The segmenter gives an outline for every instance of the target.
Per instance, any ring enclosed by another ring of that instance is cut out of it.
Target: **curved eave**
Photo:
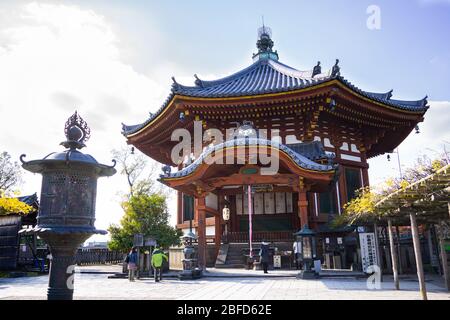
[[[420,103],[422,100],[423,107],[419,107],[415,110],[409,110],[404,106],[400,106],[395,103],[388,103],[389,100],[386,101],[373,95],[373,93],[369,93],[359,89],[341,77],[324,80],[319,83],[303,88],[286,91],[267,93],[243,96],[221,97],[198,97],[171,93],[162,107],[146,121],[142,124],[131,126],[127,126],[123,124],[122,133],[126,138],[130,138],[139,134],[155,123],[168,112],[176,100],[187,101],[208,101],[215,102],[224,101],[229,102],[255,99],[256,98],[274,98],[289,94],[303,93],[311,90],[328,86],[336,85],[355,96],[368,102],[392,111],[413,115],[424,115],[429,107],[425,98],[414,103]],[[396,101],[400,100],[392,100]]]
[[[223,152],[221,156],[226,157],[227,153],[226,151],[232,149],[234,154],[234,150],[261,147],[277,151],[280,154],[279,159],[289,163],[295,172],[292,172],[302,175],[312,175],[310,174],[318,175],[331,176],[336,173],[336,166],[319,164],[312,161],[302,155],[297,153],[286,146],[269,140],[257,139],[248,139],[242,138],[240,139],[228,141],[213,147],[209,148],[203,152],[195,162],[178,172],[165,176],[160,176],[160,181],[166,184],[170,184],[170,182],[175,181],[186,180],[196,175],[196,174],[203,166],[210,166],[204,162],[210,156],[218,152]]]

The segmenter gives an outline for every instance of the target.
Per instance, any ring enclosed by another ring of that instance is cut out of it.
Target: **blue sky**
[[[150,112],[158,109],[169,93],[172,75],[181,83],[193,82],[194,73],[205,79],[214,79],[237,71],[251,64],[251,55],[256,51],[257,29],[264,14],[265,23],[272,28],[274,41],[282,62],[300,70],[309,70],[320,60],[324,69],[329,69],[339,57],[342,75],[364,90],[385,92],[394,89],[394,99],[419,99],[428,94],[431,107],[421,128],[421,135],[411,134],[400,147],[402,166],[407,168],[422,154],[434,155],[445,147],[450,151],[450,0],[342,1],[203,1],[198,0],[134,1],[104,0],[20,1],[2,0],[0,7],[0,151],[7,150],[17,160],[22,153],[27,153],[30,160],[60,149],[59,144],[63,139],[63,124],[76,108],[92,128],[92,136],[85,151],[92,154],[101,162],[108,163],[111,159],[110,149],[123,147],[126,141],[120,133],[122,122],[133,124],[144,121]],[[112,222],[118,222],[122,214],[119,191],[126,191],[125,177],[118,176],[100,180],[97,205],[97,226],[104,229]],[[370,160],[370,179],[373,184],[399,174],[396,161],[387,162],[385,155]],[[381,15],[381,30],[369,30],[366,26],[368,5],[378,5]],[[40,176],[26,174],[22,194],[40,192]],[[174,201],[170,201],[170,211],[175,212]]]
[[[414,1],[410,0],[390,1],[175,1],[162,1],[109,1],[107,8],[104,1],[90,1],[93,8],[108,15],[114,25],[131,38],[130,42],[139,49],[139,53],[130,61],[136,66],[151,73],[157,61],[145,58],[159,56],[161,60],[174,61],[182,65],[182,75],[190,76],[194,73],[205,74],[222,74],[230,72],[248,64],[250,54],[255,50],[256,30],[261,24],[261,15],[265,17],[266,24],[272,28],[274,40],[282,61],[300,69],[310,69],[319,59],[325,67],[333,64],[335,58],[340,58],[344,74],[358,84],[368,89],[386,91],[393,88],[400,97],[413,98],[428,95],[436,100],[449,99],[448,85],[450,81],[450,1]],[[366,27],[367,7],[374,4],[381,8],[381,30],[370,30]],[[152,45],[155,33],[161,41],[159,48]]]

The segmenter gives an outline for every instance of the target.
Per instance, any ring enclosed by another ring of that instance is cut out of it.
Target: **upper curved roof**
[[[217,80],[209,81],[201,80],[196,76],[195,86],[185,86],[178,83],[174,80],[172,88],[172,92],[176,94],[193,97],[219,98],[222,97],[234,97],[291,91],[313,86],[333,79],[337,79],[359,93],[367,97],[394,107],[414,111],[418,111],[425,110],[427,103],[426,98],[414,101],[391,100],[393,90],[386,93],[375,93],[362,90],[357,87],[340,75],[340,71],[335,73],[331,70],[325,73],[321,73],[313,76],[313,71],[300,71],[275,60],[270,58],[258,60],[248,67],[229,76]]]
[[[190,97],[207,98],[221,98],[230,97],[253,96],[274,93],[287,92],[310,87],[333,80],[337,80],[350,89],[369,99],[395,108],[401,110],[423,113],[428,109],[427,102],[427,97],[419,100],[412,101],[392,100],[392,90],[386,93],[376,93],[362,90],[340,75],[339,59],[330,71],[323,73],[321,71],[320,62],[313,70],[307,71],[300,71],[284,64],[278,61],[278,55],[266,55],[258,54],[255,62],[248,67],[229,76],[219,79],[210,81],[201,79],[194,75],[196,79],[194,86],[186,86],[179,83],[173,78],[173,82],[171,93],[162,106],[155,114],[152,114],[148,120],[141,124],[135,125],[123,125],[123,129],[122,133],[126,136],[135,133],[152,121],[167,107],[172,99],[177,95]]]

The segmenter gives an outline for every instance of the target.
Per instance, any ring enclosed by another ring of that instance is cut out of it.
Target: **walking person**
[[[260,263],[261,263],[265,274],[269,273],[268,272],[269,258],[269,243],[263,241],[261,245],[261,248],[259,253],[260,257]]]
[[[152,256],[151,263],[154,269],[154,272],[155,282],[158,282],[162,280],[162,268],[163,262],[164,260],[168,261],[168,257],[164,254],[162,248],[155,248],[155,249],[152,254]]]
[[[132,282],[134,281],[135,273],[137,269],[137,262],[138,258],[137,254],[137,250],[134,246],[130,251],[126,258],[125,262],[127,263],[127,267],[129,272],[129,281]]]
[[[297,241],[296,240],[293,244],[294,257],[296,266],[297,271],[298,270],[302,268],[300,268],[301,250],[301,242]]]

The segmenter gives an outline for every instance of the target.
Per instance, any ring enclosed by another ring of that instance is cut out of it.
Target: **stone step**
[[[221,269],[244,269],[245,267],[245,265],[243,264],[225,264],[223,265],[216,265],[215,269],[216,268]]]

